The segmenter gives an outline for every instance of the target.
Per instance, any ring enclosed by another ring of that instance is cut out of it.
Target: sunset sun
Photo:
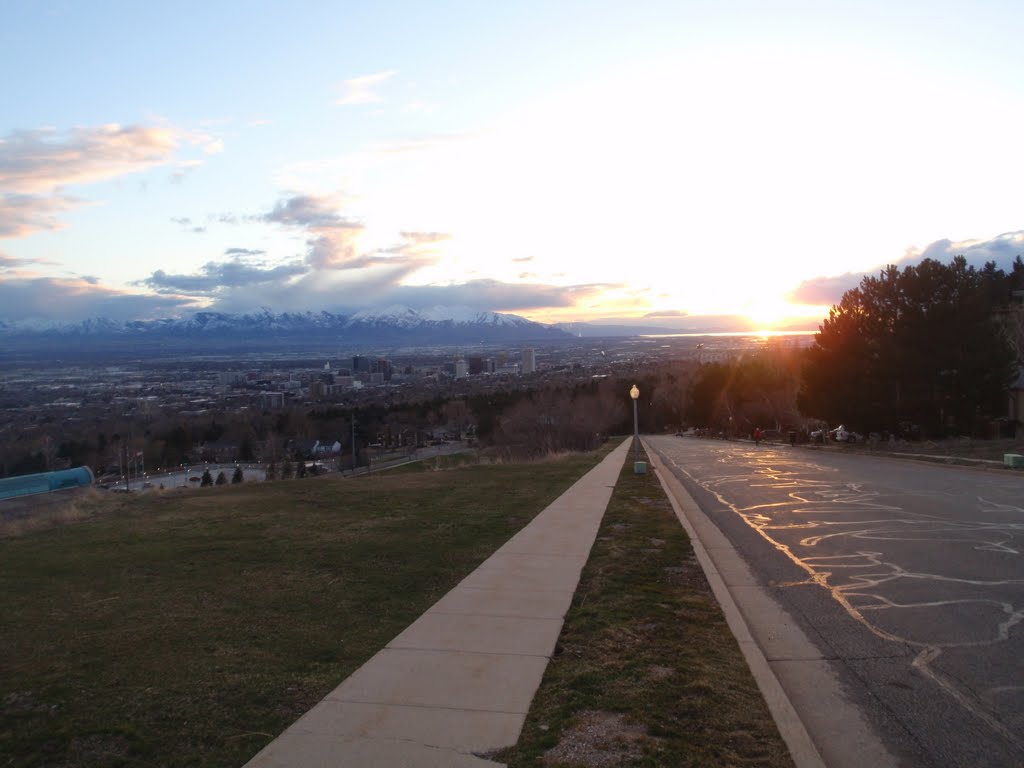
[[[744,314],[757,329],[771,330],[783,324],[794,317],[796,313],[796,308],[784,301],[768,299],[752,302],[745,307]]]

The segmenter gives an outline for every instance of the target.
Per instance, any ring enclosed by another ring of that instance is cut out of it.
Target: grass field
[[[495,756],[512,767],[583,768],[690,766],[792,766],[789,755],[691,548],[687,538],[654,474],[634,475],[632,461],[626,461],[560,636],[558,647],[531,708],[519,745]]]
[[[434,464],[345,480],[336,476],[85,500],[60,526],[0,539],[0,766],[240,766],[457,583],[602,457],[604,452],[528,464],[469,466],[433,472]]]

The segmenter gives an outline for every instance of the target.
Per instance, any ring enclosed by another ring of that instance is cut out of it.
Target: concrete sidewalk
[[[631,441],[627,439],[429,610],[250,761],[246,768],[325,768],[339,766],[470,768],[501,765],[475,755],[516,744],[534,695],[548,663]]]

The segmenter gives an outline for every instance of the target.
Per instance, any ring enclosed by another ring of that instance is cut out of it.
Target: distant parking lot
[[[110,483],[102,483],[99,487],[114,490],[126,489],[133,491],[187,487],[199,487],[203,473],[208,469],[215,482],[219,472],[224,471],[227,482],[230,483],[237,466],[241,466],[243,473],[243,482],[263,482],[266,478],[266,472],[262,466],[246,464],[239,465],[233,464],[220,464],[200,465],[183,470],[167,473],[148,473],[136,478],[132,477],[126,484],[124,479]]]

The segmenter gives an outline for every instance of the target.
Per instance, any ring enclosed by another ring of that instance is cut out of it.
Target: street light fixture
[[[646,464],[639,461],[639,443],[638,430],[637,403],[640,393],[638,387],[634,384],[631,389],[629,394],[633,402],[634,426],[634,470],[635,474],[644,474],[646,471]]]

